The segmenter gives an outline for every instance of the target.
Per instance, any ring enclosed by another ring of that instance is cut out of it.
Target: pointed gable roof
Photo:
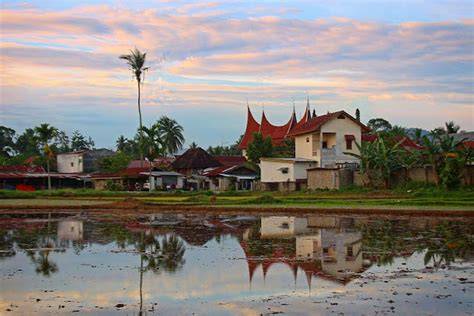
[[[271,124],[267,118],[264,111],[262,112],[262,116],[260,124],[256,122],[248,106],[247,124],[245,132],[243,137],[239,145],[239,149],[246,149],[248,145],[252,139],[253,133],[258,132],[262,133],[264,138],[271,137],[273,145],[277,145],[281,143],[284,139],[288,133],[296,124],[296,116],[294,112],[292,114],[290,118],[286,124],[280,126]]]
[[[238,147],[241,149],[245,149],[247,148],[247,144],[252,140],[252,136],[254,132],[259,132],[260,128],[260,124],[255,120],[251,112],[249,107],[247,105],[247,123],[245,132],[243,137]]]

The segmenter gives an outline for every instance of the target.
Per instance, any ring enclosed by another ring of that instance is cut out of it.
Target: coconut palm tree
[[[159,125],[155,124],[150,127],[151,128],[142,127],[142,131],[144,134],[143,141],[143,145],[144,151],[149,159],[153,159],[157,157],[162,151],[162,141],[160,137]]]
[[[137,102],[138,106],[139,120],[140,142],[142,145],[143,139],[141,107],[141,85],[144,78],[144,72],[150,68],[148,67],[144,67],[146,59],[146,53],[142,53],[136,48],[133,50],[131,50],[131,54],[123,55],[119,56],[120,59],[126,60],[128,65],[129,65],[130,69],[133,73],[134,77],[137,81],[138,97]],[[140,147],[140,160],[143,165],[143,157],[144,155],[142,146]]]
[[[54,127],[53,127],[46,123],[44,123],[39,126],[35,127],[34,131],[35,131],[36,136],[40,143],[43,147],[43,153],[46,159],[48,178],[48,190],[51,190],[50,165],[50,160],[55,156],[49,144],[50,141],[57,136],[58,130]]]
[[[172,154],[179,150],[183,148],[184,139],[182,126],[178,124],[176,120],[170,118],[163,115],[156,124],[158,128],[161,138],[163,145],[163,150],[165,154]]]

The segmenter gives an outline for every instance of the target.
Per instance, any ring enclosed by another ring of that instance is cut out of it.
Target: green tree
[[[182,126],[178,124],[176,120],[170,118],[163,115],[156,123],[162,143],[163,149],[164,154],[173,154],[177,151],[183,148],[184,139]]]
[[[295,143],[294,139],[284,139],[281,143],[274,147],[273,152],[274,157],[290,158],[294,157],[295,153]]]
[[[143,126],[142,122],[141,105],[141,85],[144,78],[144,72],[148,70],[150,67],[145,67],[146,53],[142,53],[136,48],[133,50],[131,50],[131,54],[123,55],[119,56],[120,59],[126,60],[128,65],[129,65],[130,69],[133,73],[134,77],[137,81],[137,85],[138,95],[137,101],[139,117],[139,122],[140,144],[144,143],[143,142],[143,132],[142,128]],[[140,157],[140,161],[141,159],[143,165],[143,156],[144,158],[143,148],[141,148]]]
[[[17,138],[15,146],[17,152],[26,156],[40,155],[39,145],[39,141],[34,129],[28,128]]]
[[[360,110],[357,108],[355,112],[355,116],[357,121],[360,121]]]
[[[15,144],[14,137],[16,133],[15,130],[12,129],[4,126],[0,126],[0,156],[6,157],[10,157],[13,153],[15,148]]]
[[[377,132],[388,131],[392,129],[392,125],[386,120],[382,118],[376,118],[368,121],[367,125],[373,132]]]
[[[399,159],[402,150],[400,147],[401,141],[393,145],[387,145],[383,138],[378,138],[375,142],[371,143],[369,142],[365,142],[360,145],[356,142],[355,143],[358,149],[359,153],[344,152],[345,154],[353,156],[360,160],[360,170],[362,174],[367,176],[371,185],[377,185],[378,180],[382,181],[385,189],[390,188],[390,177],[392,172],[401,166]]]
[[[75,130],[72,135],[71,140],[71,150],[75,151],[86,150],[92,150],[95,144],[91,137],[86,138],[85,136],[81,134],[78,130]]]
[[[250,162],[255,163],[255,164],[260,162],[260,158],[265,157],[273,157],[273,145],[270,137],[264,138],[261,132],[253,133],[251,142],[248,144],[247,153],[248,158]]]
[[[51,148],[50,141],[55,138],[59,131],[54,127],[53,127],[46,123],[44,123],[39,126],[35,127],[34,130],[40,143],[43,147],[43,154],[46,160],[47,169],[48,177],[48,190],[51,190],[50,163],[50,162],[54,157],[54,153]]]
[[[163,152],[162,141],[160,137],[159,127],[156,123],[149,128],[145,127],[142,128],[144,134],[143,139],[143,145],[144,151],[146,155],[151,160],[159,156]]]
[[[130,156],[122,152],[119,152],[115,154],[114,155],[102,158],[98,163],[100,171],[115,173],[125,169],[129,164],[131,160]]]
[[[454,121],[448,121],[450,122],[445,122],[446,132],[449,134],[459,133],[457,132],[460,130],[460,126],[455,123]]]
[[[423,129],[419,128],[415,128],[410,131],[409,135],[415,143],[420,144],[422,143],[423,131]]]
[[[65,132],[63,131],[58,131],[58,132],[55,138],[55,142],[54,146],[53,151],[59,153],[65,153],[70,151],[71,150],[69,138]]]
[[[189,146],[189,149],[195,149],[199,147],[198,144],[193,141]]]

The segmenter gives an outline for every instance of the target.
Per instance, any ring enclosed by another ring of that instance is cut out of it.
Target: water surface
[[[0,218],[0,314],[92,314],[155,315],[269,315],[282,313],[291,315],[360,314],[412,314],[464,315],[473,312],[474,266],[474,230],[472,221],[421,218],[415,219],[377,220],[361,217],[295,216],[247,216],[175,215],[166,213],[122,218],[103,216],[58,215],[44,214],[32,216],[4,216]]]

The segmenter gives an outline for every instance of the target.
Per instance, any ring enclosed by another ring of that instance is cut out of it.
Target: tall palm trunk
[[[46,162],[47,164],[47,169],[48,177],[47,175],[48,181],[48,190],[51,191],[51,184],[50,169],[50,162],[48,157]]]
[[[138,106],[139,118],[140,138],[140,166],[143,167],[143,161],[144,157],[143,148],[143,132],[142,127],[143,127],[142,123],[141,104],[140,105],[141,97],[141,88],[140,86],[141,82],[138,78],[137,82],[138,92]]]

